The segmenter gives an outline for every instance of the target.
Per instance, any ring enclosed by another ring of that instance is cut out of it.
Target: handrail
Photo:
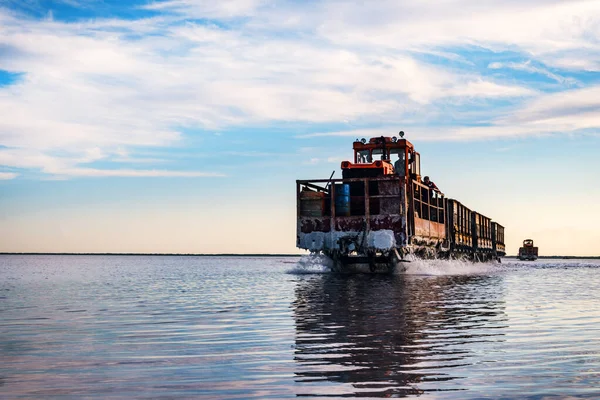
[[[369,199],[373,200],[378,199],[393,198],[399,195],[389,195],[387,194],[369,195],[367,182],[397,182],[401,184],[406,182],[406,178],[398,175],[386,175],[377,177],[338,179],[325,179],[303,180],[297,180],[296,184],[323,191],[335,198],[335,184],[342,183],[353,183],[357,182],[365,184],[365,193],[360,196],[350,196],[353,197],[361,197],[365,199],[363,205],[364,209],[362,215],[370,217],[370,205]],[[417,180],[411,179],[412,189],[412,193],[415,210],[421,218],[440,223],[445,223],[447,218],[445,209],[444,194],[431,188]],[[330,207],[329,213],[332,219],[332,223],[338,216],[336,215],[334,202],[332,201]],[[319,188],[316,183],[328,183],[328,188]],[[422,193],[426,196],[417,196],[416,193]]]
[[[413,179],[412,182],[412,183],[417,185],[422,188],[426,190],[430,190],[435,193],[442,197],[445,197],[444,193],[439,190],[429,188],[426,184],[423,183]]]
[[[299,197],[301,187],[322,191],[328,194],[330,200],[324,210],[326,216],[330,218],[331,230],[335,225],[335,219],[346,217],[343,215],[337,215],[335,203],[336,195],[336,184],[343,183],[341,184],[362,183],[364,192],[360,195],[350,195],[352,199],[360,198],[364,199],[358,203],[362,209],[362,214],[358,215],[359,209],[356,209],[357,214],[349,215],[347,217],[353,217],[357,216],[366,218],[367,229],[369,228],[371,213],[374,212],[374,215],[380,215],[379,206],[378,204],[374,210],[371,210],[371,200],[384,201],[387,199],[402,198],[404,192],[400,191],[396,194],[375,194],[371,195],[369,192],[369,183],[378,182],[388,182],[403,186],[406,178],[396,175],[387,175],[386,176],[340,179],[296,180]],[[315,184],[328,184],[328,188],[320,187]],[[402,215],[399,213],[394,213],[388,215]],[[300,208],[298,208],[298,216],[300,216]]]
[[[318,191],[322,191],[326,193],[330,192],[328,188],[323,188],[313,184],[307,182],[301,184],[310,188],[312,188]]]
[[[418,212],[418,217],[424,219],[431,221],[445,224],[447,218],[445,210],[443,193],[430,188],[426,185],[416,180],[412,179],[411,181],[412,187],[412,192],[414,200],[414,208],[415,212]],[[421,191],[418,193],[426,193],[426,196],[418,195],[417,197],[417,190]]]
[[[299,184],[312,183],[325,183],[330,182],[334,183],[357,182],[364,182],[365,180],[374,181],[387,181],[400,180],[404,178],[397,175],[386,175],[379,177],[358,178],[338,179],[319,179],[299,180],[295,181]]]

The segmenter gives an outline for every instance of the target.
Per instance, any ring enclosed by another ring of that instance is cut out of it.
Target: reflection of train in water
[[[293,308],[296,331],[295,351],[297,396],[400,397],[428,392],[464,389],[469,384],[464,382],[465,369],[474,362],[485,362],[485,355],[502,337],[506,320],[500,282],[502,278],[497,276],[457,276],[415,277],[407,275],[381,276],[343,276],[327,274],[308,277],[297,283]]]
[[[504,227],[485,216],[470,209],[457,200],[446,198],[440,191],[432,189],[421,181],[420,155],[408,140],[383,137],[353,142],[354,160],[341,162],[342,179],[297,180],[297,247],[315,252],[322,252],[334,261],[334,269],[343,272],[359,271],[389,272],[396,268],[406,255],[411,253],[423,258],[462,258],[478,261],[496,260],[505,255]]]

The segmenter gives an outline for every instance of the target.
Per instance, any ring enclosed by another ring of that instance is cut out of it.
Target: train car
[[[450,251],[455,257],[462,258],[470,258],[473,253],[472,211],[468,208],[456,200],[452,199],[447,199],[448,223],[447,230],[450,243]]]
[[[436,258],[463,257],[478,261],[485,261],[497,258],[499,254],[494,244],[491,219],[471,210],[456,200],[446,198],[442,192],[425,184],[421,179],[420,155],[402,133],[400,138],[384,136],[354,141],[354,160],[341,162],[342,179],[297,180],[297,247],[317,253],[325,254],[333,260],[334,270],[342,272],[390,272],[399,268],[409,254],[424,258]]]
[[[489,261],[505,255],[504,232],[504,227],[488,218],[470,209],[455,199],[447,199],[447,210],[448,218],[447,233],[450,244],[450,258],[458,258],[476,261]]]
[[[492,236],[492,228],[491,226],[492,222],[490,218],[476,212],[472,212],[472,226],[473,238],[474,258],[479,261],[488,261],[494,258],[494,250]]]
[[[501,257],[506,255],[505,245],[504,238],[504,234],[505,228],[501,225],[495,222],[492,222],[492,240],[493,248],[497,256]]]

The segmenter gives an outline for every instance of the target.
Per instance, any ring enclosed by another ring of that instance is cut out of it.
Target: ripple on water
[[[310,258],[0,256],[0,397],[192,398],[223,399],[315,397],[394,397],[428,395],[438,398],[540,398],[544,396],[599,398],[600,344],[600,282],[595,261],[523,263],[508,259],[502,264],[475,264],[436,261],[412,263],[408,274],[392,276],[359,275],[344,277],[330,273],[325,260]]]

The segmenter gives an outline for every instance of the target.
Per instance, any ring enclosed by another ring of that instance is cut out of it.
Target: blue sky
[[[130,1],[104,0],[0,0],[0,242],[0,251],[199,252],[295,252],[295,179],[328,177],[350,153],[354,138],[394,134],[403,129],[422,155],[423,170],[450,196],[506,225],[508,250],[513,254],[524,237],[536,238],[544,254],[598,255],[600,213],[594,206],[599,195],[600,59],[600,1],[497,1],[395,2],[232,0],[219,2],[199,0]]]

